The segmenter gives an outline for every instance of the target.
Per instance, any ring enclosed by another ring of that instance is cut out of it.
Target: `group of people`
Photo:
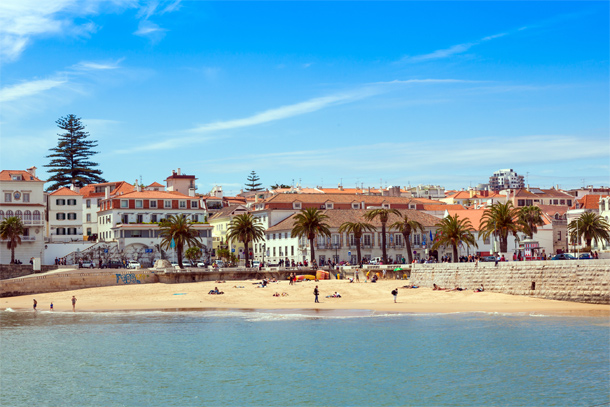
[[[218,287],[215,287],[215,289],[209,291],[208,294],[211,295],[220,295],[224,294],[224,292],[219,290]]]
[[[72,296],[71,302],[72,304],[73,312],[75,312],[75,307],[77,300],[75,296]],[[36,311],[37,311],[37,305],[38,303],[36,299],[33,299],[33,310]],[[52,301],[50,304],[50,311],[52,311],[54,310],[54,306]]]

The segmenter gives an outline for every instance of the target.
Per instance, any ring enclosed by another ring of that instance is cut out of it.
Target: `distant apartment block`
[[[501,169],[495,172],[489,179],[489,184],[490,188],[494,191],[498,191],[508,189],[519,189],[525,187],[524,181],[524,177],[519,175],[512,169]]]

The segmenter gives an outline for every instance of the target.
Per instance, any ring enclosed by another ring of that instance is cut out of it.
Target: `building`
[[[419,185],[414,187],[409,186],[406,189],[410,194],[412,198],[425,198],[439,200],[437,199],[445,198],[445,188],[437,185]]]
[[[160,245],[162,239],[159,227],[160,222],[172,215],[184,215],[193,222],[193,228],[198,231],[202,245],[211,249],[211,226],[205,222],[207,213],[201,202],[200,198],[186,195],[176,191],[142,191],[140,187],[136,185],[136,190],[131,192],[109,197],[101,200],[98,214],[98,241],[106,243],[116,243],[119,251],[127,254],[128,259],[137,260],[145,264],[151,264],[154,260],[162,257]],[[176,260],[175,250],[165,250],[165,258]]]
[[[498,191],[508,189],[517,189],[525,187],[524,181],[524,177],[519,175],[512,169],[501,169],[493,173],[493,174],[489,179],[489,184],[490,188],[494,191]]]
[[[46,236],[49,243],[79,241],[83,241],[83,196],[73,190],[79,188],[74,186],[71,188],[63,187],[47,195],[47,202],[48,219]]]
[[[609,197],[596,194],[584,194],[581,198],[576,200],[574,205],[566,213],[567,223],[568,225],[573,221],[580,217],[583,213],[590,212],[600,215],[606,219],[609,215],[608,214],[607,205]],[[581,236],[577,239],[570,239],[569,244],[570,251],[575,250],[580,250],[584,248],[586,243]],[[605,250],[608,246],[608,242],[593,240],[591,243],[591,250]]]
[[[526,188],[528,189],[508,190],[502,192],[506,194],[508,199],[512,201],[515,207],[547,205],[555,205],[571,207],[574,201],[574,197],[567,193],[553,188],[549,189],[531,188]]]
[[[213,254],[212,256],[214,259],[219,258],[217,254],[218,249],[227,249],[241,260],[245,256],[243,243],[239,241],[228,241],[226,237],[227,231],[232,220],[236,216],[248,213],[248,209],[242,205],[230,206],[224,207],[209,217],[209,223],[212,229],[212,241]]]
[[[21,239],[21,244],[15,250],[15,259],[20,261],[24,264],[29,264],[31,258],[43,258],[45,244],[44,239],[46,219],[44,188],[45,181],[36,178],[36,167],[32,167],[25,170],[0,170],[0,189],[2,193],[0,204],[0,222],[9,217],[19,217],[24,224],[24,233]],[[7,249],[7,241],[0,240],[0,263],[7,264],[11,261],[11,251]]]
[[[364,221],[363,217],[367,210],[361,209],[348,209],[346,210],[324,210],[323,214],[329,217],[325,221],[329,226],[331,233],[330,237],[317,236],[314,243],[316,260],[318,264],[326,264],[328,260],[338,263],[344,261],[357,264],[357,248],[353,234],[339,233],[338,229],[344,222],[351,222]],[[305,238],[300,239],[291,237],[291,232],[294,225],[294,214],[274,226],[267,229],[265,242],[257,242],[257,249],[254,254],[256,259],[272,264],[279,264],[281,259],[285,262],[296,263],[310,260],[311,250],[309,241]],[[427,251],[424,242],[430,247],[430,233],[435,234],[438,218],[416,210],[403,210],[402,213],[408,213],[409,217],[422,223],[425,229],[424,233],[415,233],[411,235],[411,248],[414,252],[414,258],[423,258],[427,255],[437,255]],[[389,225],[399,220],[395,215],[391,215],[387,224],[386,239],[387,258],[397,263],[402,263],[407,257],[406,246],[401,233],[395,230],[389,230]],[[376,219],[370,223],[376,227],[376,231],[364,233],[361,239],[361,252],[363,261],[382,256],[382,248],[381,223]]]
[[[82,215],[83,239],[96,241],[98,233],[98,224],[97,213],[100,208],[102,199],[106,199],[134,191],[135,186],[124,181],[111,182],[95,184],[90,184],[79,189],[75,189],[82,197]],[[162,187],[159,183],[158,185]]]

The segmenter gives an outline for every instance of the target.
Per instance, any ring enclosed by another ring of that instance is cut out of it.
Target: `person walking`
[[[396,288],[390,293],[393,295],[394,299],[394,303],[398,302],[397,301],[398,288]]]
[[[318,296],[319,298],[319,290],[317,284],[313,292],[313,293],[315,297],[315,303],[319,303]]]
[[[34,298],[33,300],[33,307],[34,311],[37,311],[37,302]]]
[[[359,270],[360,269],[356,268],[355,273],[355,281],[359,282]]]
[[[50,311],[53,311],[53,304],[51,301],[50,306]]]
[[[71,300],[73,309],[73,312],[75,312],[75,305],[77,300],[74,295]]]

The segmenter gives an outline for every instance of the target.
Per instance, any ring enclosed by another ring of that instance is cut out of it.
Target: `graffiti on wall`
[[[121,274],[117,273],[116,275],[115,273],[116,279],[116,283],[122,282],[124,284],[140,284],[142,279],[143,281],[147,276],[147,274],[141,274],[129,273]]]

